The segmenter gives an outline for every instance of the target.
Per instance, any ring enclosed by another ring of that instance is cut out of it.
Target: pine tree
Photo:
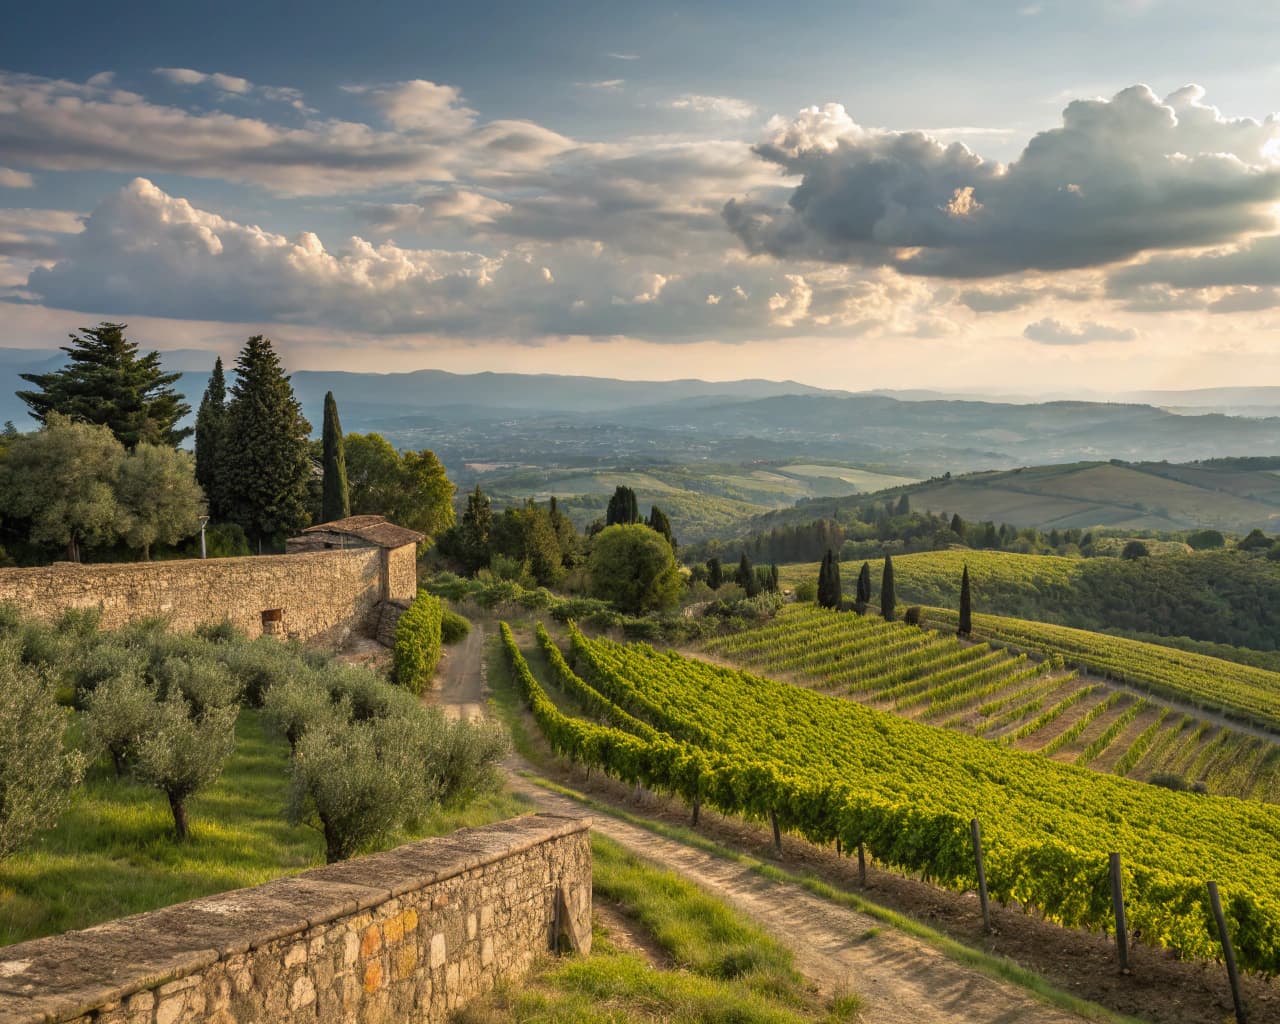
[[[891,557],[886,554],[883,571],[880,596],[881,614],[885,621],[894,621],[896,614],[896,599],[894,583],[894,572]]]
[[[237,358],[235,382],[230,389],[225,437],[216,462],[218,503],[228,521],[239,524],[260,551],[263,542],[293,532],[306,525],[308,484],[313,472],[309,440],[310,428],[269,340],[260,335],[251,337]]]
[[[672,531],[672,527],[669,519],[666,515],[658,506],[653,505],[647,525],[665,538],[672,547],[674,553],[677,549],[677,545]]]
[[[329,522],[346,518],[350,515],[350,504],[343,436],[335,398],[331,391],[325,394],[323,420],[323,456],[322,521]]]
[[[959,603],[959,620],[957,634],[964,637],[972,636],[970,579],[966,563],[963,569]]]
[[[630,488],[622,485],[618,485],[608,504],[606,515],[606,526],[615,525],[630,525],[642,522],[638,504],[634,491]]]
[[[869,602],[871,597],[871,583],[869,562],[864,562],[860,570],[856,588],[856,602],[860,604],[865,604]]]
[[[226,389],[222,359],[217,357],[197,414],[195,426],[195,477],[208,499],[210,515],[216,520],[222,519],[222,509],[216,505],[214,498],[218,491],[216,479],[218,452],[222,445],[226,430]]]
[[[78,334],[69,335],[71,344],[60,348],[70,358],[67,366],[45,374],[24,373],[19,376],[40,390],[16,392],[29,407],[34,418],[44,425],[50,413],[59,413],[75,421],[107,426],[128,450],[142,441],[176,447],[193,432],[190,428],[178,429],[176,424],[191,411],[189,406],[172,387],[182,375],[161,370],[159,353],[153,351],[139,358],[137,345],[123,336],[127,325],[104,322],[95,328],[81,328]]]

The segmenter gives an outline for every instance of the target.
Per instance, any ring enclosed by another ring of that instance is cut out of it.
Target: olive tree
[[[14,853],[40,831],[53,827],[68,804],[71,791],[82,776],[83,757],[63,746],[68,713],[56,703],[52,683],[35,668],[22,664],[17,644],[9,641],[0,644],[0,859]]]
[[[205,496],[195,478],[193,458],[189,453],[160,445],[141,443],[121,461],[115,487],[118,506],[117,530],[130,548],[140,551],[142,560],[149,560],[152,544],[175,544],[199,531],[200,518],[206,510]]]
[[[174,820],[175,836],[180,842],[189,835],[186,803],[189,797],[200,789],[216,781],[235,746],[235,725],[239,710],[238,705],[211,708],[194,717],[183,695],[174,688],[164,700],[153,705],[153,720],[147,733],[136,746],[137,774],[145,782],[163,791],[167,797]]]
[[[141,737],[148,732],[155,717],[155,693],[145,682],[140,671],[125,670],[100,682],[87,696],[84,722],[86,738],[92,750],[104,750],[111,755],[117,777],[121,777]]]

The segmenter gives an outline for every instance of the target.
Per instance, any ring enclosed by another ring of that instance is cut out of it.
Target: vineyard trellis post
[[[1117,851],[1109,854],[1112,899],[1115,919],[1117,952],[1121,974],[1129,974],[1127,925],[1122,885],[1121,856]]]
[[[1211,880],[1207,884],[1211,907],[1217,926],[1223,950],[1234,1006],[1237,1024],[1247,1024],[1247,1016],[1240,987],[1239,977],[1233,948],[1221,904],[1217,883]]]
[[[978,890],[983,921],[983,930],[987,933],[991,932],[990,914],[981,839],[981,830],[979,820],[975,817],[971,822],[971,834],[976,867]]]
[[[860,886],[865,889],[867,885],[867,880],[865,850],[864,843],[858,842],[858,862],[859,868]]]
[[[778,855],[781,856],[783,851],[780,827],[776,810],[769,810],[772,827],[774,846]]]

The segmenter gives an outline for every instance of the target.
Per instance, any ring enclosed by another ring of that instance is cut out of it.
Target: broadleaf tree
[[[152,546],[157,543],[174,544],[197,532],[206,507],[204,495],[195,478],[193,457],[187,452],[143,442],[127,454],[120,465],[116,485],[118,528],[121,537],[132,549],[140,551],[143,560],[149,560]]]

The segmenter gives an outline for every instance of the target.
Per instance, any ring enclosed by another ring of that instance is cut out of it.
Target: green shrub
[[[807,580],[795,586],[794,594],[796,602],[809,603],[816,601],[817,595],[817,585],[815,581]]]
[[[220,623],[199,625],[196,629],[194,634],[201,639],[213,643],[228,643],[246,640],[244,634],[240,633],[229,620],[224,620]]]
[[[415,694],[420,694],[430,686],[441,651],[441,624],[443,609],[440,599],[424,591],[420,591],[416,598],[397,623],[394,648],[394,672],[397,683]]]
[[[136,675],[141,679],[147,664],[144,655],[139,651],[112,643],[103,642],[88,648],[70,670],[70,681],[74,691],[74,707],[83,711],[88,705],[89,698],[98,687],[108,681],[124,676]]]
[[[71,791],[82,775],[83,759],[79,753],[64,750],[64,734],[68,713],[56,704],[52,682],[35,669],[21,664],[17,644],[10,640],[0,644],[0,859],[18,850],[38,832],[53,827],[68,804]]]
[[[298,676],[272,686],[264,695],[262,709],[263,717],[271,728],[289,742],[291,750],[295,750],[303,735],[312,727],[326,727],[336,722],[351,720],[351,699],[344,695],[335,700],[322,678],[315,675],[307,674]]]
[[[444,644],[451,645],[461,641],[469,634],[471,627],[470,621],[463,616],[447,608],[442,611],[441,626],[441,639]]]

